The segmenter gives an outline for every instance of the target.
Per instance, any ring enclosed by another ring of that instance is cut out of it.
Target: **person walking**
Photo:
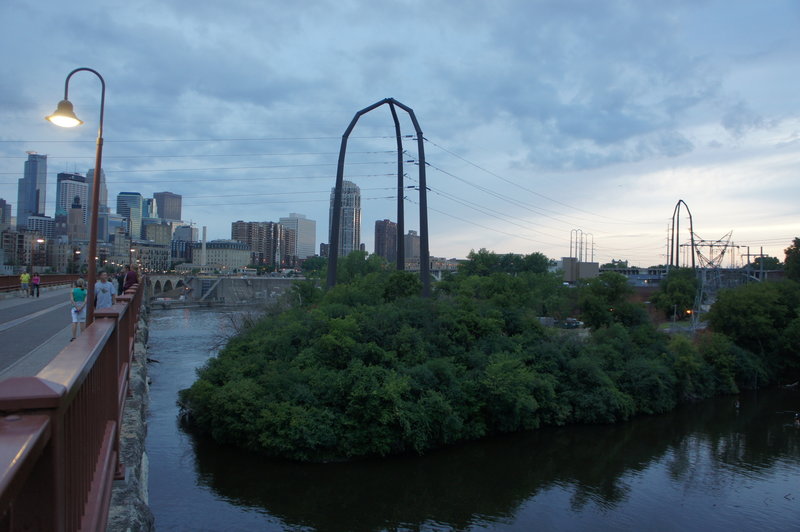
[[[71,309],[72,325],[72,335],[71,342],[78,336],[78,325],[81,333],[85,330],[86,324],[86,301],[87,293],[85,288],[83,279],[78,279],[75,286],[70,293],[70,298],[72,305]]]
[[[34,274],[31,280],[31,295],[35,294],[35,297],[39,298],[40,294],[40,287],[41,279],[38,273],[34,273]]]
[[[25,269],[20,276],[20,286],[21,292],[25,298],[29,296],[29,292],[30,274]]]
[[[123,288],[125,279],[125,275],[128,268],[128,266],[126,266],[125,270],[121,270],[116,276],[117,288],[117,295],[123,295]]]
[[[111,307],[115,302],[116,297],[114,284],[109,280],[107,271],[100,271],[99,278],[95,285],[95,309],[101,309]]]
[[[124,280],[123,289],[123,293],[127,290],[133,285],[138,283],[138,277],[135,266],[126,265],[126,272]]]

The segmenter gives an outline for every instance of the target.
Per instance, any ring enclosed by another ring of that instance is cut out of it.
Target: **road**
[[[71,336],[71,321],[69,311],[69,287],[63,287],[44,291],[39,298],[14,297],[0,301],[0,380],[10,377],[34,375],[50,361],[68,343]]]

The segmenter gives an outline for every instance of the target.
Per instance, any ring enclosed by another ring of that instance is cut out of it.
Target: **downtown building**
[[[157,211],[160,218],[167,220],[181,220],[182,208],[182,196],[174,193],[165,191],[152,194],[157,207]]]
[[[63,216],[66,217],[77,197],[79,201],[77,203],[81,205],[83,211],[82,218],[84,223],[87,223],[88,218],[89,190],[85,176],[75,173],[58,173],[57,177],[55,217]]]
[[[0,198],[0,230],[4,230],[9,229],[11,225],[12,215],[12,206],[9,202],[8,204],[5,199]]]
[[[18,181],[17,216],[17,227],[23,230],[28,228],[28,217],[34,215],[45,215],[46,193],[47,156],[28,151],[28,158],[24,164],[24,175]]]
[[[352,182],[343,180],[340,213],[338,255],[341,259],[353,252],[361,249],[361,201],[360,188]],[[332,242],[333,220],[335,193],[335,187],[331,189],[329,213],[329,243]]]
[[[89,192],[85,177],[81,174],[61,172],[57,176],[56,201],[54,219],[54,237],[67,237],[71,241],[88,239],[88,204]],[[80,211],[79,221],[75,219],[74,209],[77,204]],[[76,223],[83,224],[83,229],[76,228]]]
[[[288,217],[281,217],[278,222],[288,231],[294,231],[294,239],[291,234],[286,237],[287,244],[285,248],[285,256],[290,257],[294,257],[301,260],[314,256],[316,252],[316,221],[308,219],[305,215],[296,213],[290,213]]]
[[[397,260],[397,223],[385,219],[375,221],[374,248],[374,253],[384,258],[390,263],[395,263]]]
[[[99,182],[98,201],[99,206],[98,211],[98,241],[109,241],[111,237],[114,233],[114,229],[109,227],[110,221],[113,216],[108,206],[108,194],[106,182],[105,171],[101,169]],[[92,203],[94,180],[94,168],[87,170],[86,179],[88,198],[86,204],[87,220],[90,220],[92,215]]]
[[[240,220],[232,223],[231,230],[231,239],[246,244],[251,251],[251,264],[257,264],[275,268],[284,265],[287,259],[285,251],[287,246],[285,229],[281,224],[273,222],[245,222]]]
[[[116,205],[117,214],[127,219],[127,232],[131,239],[140,239],[142,232],[142,222],[144,203],[142,195],[138,192],[120,192],[117,197],[117,207]]]

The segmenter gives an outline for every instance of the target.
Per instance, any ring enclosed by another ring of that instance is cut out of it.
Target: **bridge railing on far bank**
[[[126,291],[112,308],[95,311],[95,321],[35,376],[10,378],[0,382],[0,530],[40,530],[45,531],[105,530],[110,500],[112,479],[124,477],[124,468],[119,462],[119,441],[123,407],[128,390],[129,371],[144,287],[142,283]]]

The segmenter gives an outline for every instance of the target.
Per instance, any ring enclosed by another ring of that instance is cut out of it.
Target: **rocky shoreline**
[[[155,530],[154,517],[149,507],[148,484],[149,468],[145,445],[147,430],[147,414],[149,402],[149,384],[147,372],[147,350],[149,311],[147,305],[143,303],[135,341],[134,355],[130,370],[129,395],[125,405],[120,438],[120,461],[125,465],[125,479],[113,482],[107,527],[108,532],[149,532]]]

